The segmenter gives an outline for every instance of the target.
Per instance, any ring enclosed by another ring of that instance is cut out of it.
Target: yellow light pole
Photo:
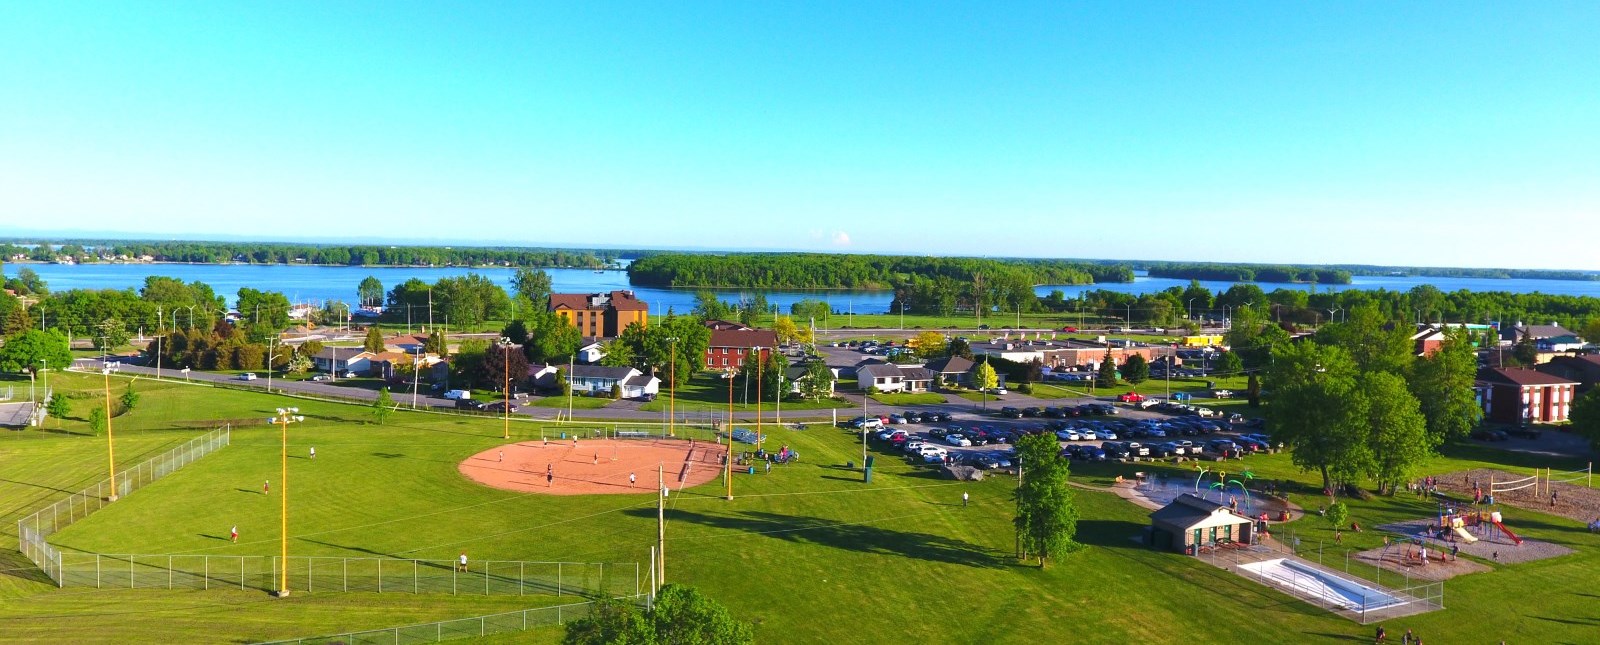
[[[509,338],[502,337],[500,342],[502,350],[504,381],[504,428],[503,439],[509,440],[509,418],[511,403],[511,395],[509,387],[509,349],[511,345]]]
[[[280,538],[279,587],[274,596],[281,598],[286,597],[290,594],[287,581],[288,558],[288,497],[287,474],[287,427],[290,422],[299,422],[304,420],[304,416],[298,416],[298,407],[278,408],[276,416],[268,420],[281,425],[280,478]]]
[[[725,471],[724,475],[726,487],[726,499],[731,501],[733,497],[731,479],[733,455],[733,385],[736,372],[730,368],[726,373],[728,383],[729,405],[728,410],[727,433],[728,440],[725,460]]]
[[[108,446],[108,467],[110,472],[111,488],[107,501],[113,502],[119,499],[115,467],[113,434],[112,429],[111,399],[109,391],[109,379],[110,367],[103,366],[102,370],[104,385],[104,401],[105,417]]]
[[[677,339],[675,336],[668,339],[670,343],[669,380],[669,437],[675,437],[675,351]]]
[[[757,440],[756,445],[759,449],[763,447],[762,422],[762,387],[764,384],[761,374],[763,363],[763,348],[758,346],[754,348],[755,356],[757,367],[756,418]]]

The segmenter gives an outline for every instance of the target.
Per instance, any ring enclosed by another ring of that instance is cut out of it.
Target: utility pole
[[[509,338],[502,337],[501,342],[504,382],[504,430],[503,439],[509,440],[509,418],[511,403],[511,393],[509,387],[509,349],[511,345]]]
[[[108,466],[110,473],[111,489],[107,502],[115,502],[119,497],[115,470],[114,447],[111,412],[111,400],[109,392],[109,376],[110,370],[109,366],[103,365],[102,369],[103,379],[105,412],[108,447]]]
[[[668,339],[670,344],[669,375],[669,437],[675,437],[675,370],[676,364],[675,355],[676,343],[678,339],[675,336]]]
[[[281,428],[280,475],[280,562],[277,568],[279,572],[279,586],[275,596],[279,598],[287,597],[290,593],[287,581],[288,558],[287,551],[288,532],[287,509],[288,496],[287,477],[287,425],[291,422],[303,421],[305,417],[297,415],[298,408],[277,408],[277,414],[271,421],[279,423]]]
[[[764,384],[762,377],[762,373],[764,348],[760,347],[756,347],[757,376],[756,387],[756,413],[757,444],[758,449],[763,448],[762,419],[762,391]]]
[[[735,372],[730,368],[726,375],[728,382],[728,416],[726,426],[728,440],[726,445],[725,468],[726,499],[730,501],[733,499],[731,476],[731,469],[733,458],[733,384]]]

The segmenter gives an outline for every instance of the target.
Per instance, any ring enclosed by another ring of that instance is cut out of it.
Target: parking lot
[[[1189,415],[1176,416],[1089,400],[1079,404],[1023,409],[1021,418],[993,414],[989,416],[908,411],[883,415],[870,422],[859,416],[844,424],[855,429],[866,424],[870,442],[881,453],[893,454],[930,464],[970,465],[984,470],[1012,467],[1013,444],[1024,434],[1053,434],[1066,458],[1084,461],[1125,461],[1178,458],[1210,460],[1233,459],[1270,449],[1261,427]]]

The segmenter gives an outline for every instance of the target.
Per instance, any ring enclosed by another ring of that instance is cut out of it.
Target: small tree
[[[89,421],[89,428],[92,433],[97,436],[105,432],[107,425],[107,419],[104,407],[94,407],[90,414]]]
[[[394,401],[388,388],[386,387],[380,389],[378,396],[373,406],[373,416],[374,420],[377,425],[385,425],[387,420],[392,413],[394,408]]]
[[[823,361],[814,361],[807,364],[805,377],[800,381],[799,386],[803,397],[812,401],[818,401],[822,398],[832,393],[832,385],[834,380],[832,372]]]
[[[568,379],[566,369],[564,368],[557,368],[554,373],[553,377],[562,396],[568,396],[571,392],[571,385]]]
[[[137,404],[139,400],[139,394],[133,390],[133,382],[130,381],[125,392],[121,395],[120,400],[123,409],[123,413],[131,412]]]
[[[1238,354],[1231,351],[1227,351],[1220,354],[1214,371],[1219,375],[1226,376],[1230,376],[1238,374],[1243,371],[1243,363]]]
[[[365,351],[376,354],[385,351],[385,347],[382,336],[377,326],[369,326],[365,337],[363,347]]]
[[[918,356],[925,359],[937,358],[946,355],[949,350],[949,345],[945,342],[943,334],[935,331],[925,331],[918,334],[910,340],[910,344],[915,350]]]
[[[1537,348],[1530,336],[1525,338],[1517,342],[1513,348],[1512,356],[1519,365],[1526,366],[1531,366],[1536,364],[1537,360]]]
[[[1103,388],[1115,387],[1117,380],[1116,364],[1108,349],[1098,369],[1095,379],[1095,386]]]
[[[1019,485],[1013,494],[1016,505],[1014,523],[1022,550],[1020,557],[1036,557],[1041,568],[1045,567],[1048,559],[1058,559],[1080,547],[1074,540],[1078,516],[1068,484],[1069,470],[1067,462],[1058,456],[1060,448],[1055,436],[1046,434],[1024,436],[1017,443],[1017,460],[1022,470]]]
[[[620,400],[622,397],[623,389],[620,383],[614,383],[610,392],[610,397],[614,400]]]
[[[691,587],[667,583],[660,589],[652,606],[642,614],[632,603],[610,600],[598,601],[588,616],[567,623],[563,644],[568,645],[669,644],[743,645],[754,642],[751,625],[734,618],[725,607]]]
[[[1340,527],[1344,526],[1349,517],[1348,509],[1344,502],[1338,501],[1330,505],[1326,511],[1325,518],[1332,528],[1338,529]]]
[[[973,385],[985,393],[998,385],[998,375],[989,362],[985,361],[974,366],[971,378]],[[983,402],[986,408],[987,398],[985,394]]]
[[[71,412],[71,402],[67,397],[59,395],[53,395],[50,400],[47,406],[47,412],[52,416],[58,419],[57,427],[60,428],[60,420],[65,418]]]
[[[1137,384],[1148,380],[1149,376],[1149,365],[1142,355],[1134,354],[1126,359],[1122,372],[1123,379],[1131,384]]]
[[[971,360],[973,356],[968,341],[959,337],[951,340],[948,346],[947,353],[952,356],[958,356],[966,359]]]
[[[424,342],[424,351],[438,356],[442,358],[449,356],[448,342],[443,333],[436,331],[427,338]]]

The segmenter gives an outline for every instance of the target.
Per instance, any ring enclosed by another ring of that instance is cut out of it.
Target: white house
[[[628,367],[608,367],[595,365],[573,364],[571,373],[567,375],[568,382],[574,392],[600,393],[609,394],[615,385],[621,385],[623,398],[635,398],[648,394],[653,395],[659,392],[660,379],[645,375],[636,368]]]
[[[346,347],[325,347],[312,357],[313,363],[317,370],[342,375],[348,372],[366,373],[371,367],[370,361],[375,355],[360,348]]]
[[[857,378],[860,389],[876,388],[880,392],[926,392],[931,388],[936,375],[928,369],[920,367],[904,367],[887,363],[870,363],[857,368]]]
[[[605,355],[603,348],[603,344],[597,339],[589,340],[581,347],[577,351],[575,359],[577,362],[589,364],[597,364]]]

